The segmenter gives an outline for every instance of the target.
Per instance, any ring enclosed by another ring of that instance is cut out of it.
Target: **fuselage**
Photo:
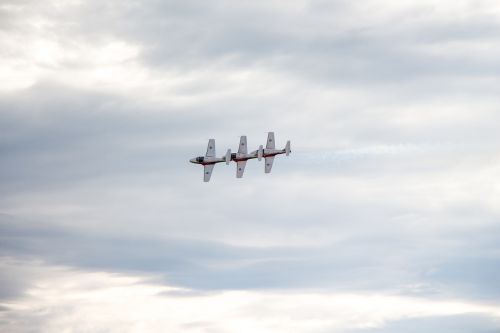
[[[285,149],[280,150],[272,149],[264,149],[263,152],[263,157],[268,157],[277,155],[281,154],[285,154]]]
[[[268,157],[275,156],[280,154],[284,154],[286,153],[285,149],[279,150],[274,149],[270,149],[264,148],[263,151],[262,157]],[[255,151],[251,153],[253,154],[257,154],[258,152],[259,151]]]
[[[225,158],[208,157],[200,156],[190,159],[190,161],[191,163],[204,165],[217,164],[215,163],[225,162]]]
[[[231,160],[236,162],[241,161],[245,161],[251,159],[257,158],[258,156],[257,150],[249,154],[237,153],[232,153],[231,156]]]

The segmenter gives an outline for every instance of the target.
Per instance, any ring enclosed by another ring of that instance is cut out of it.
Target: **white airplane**
[[[261,145],[258,150],[248,154],[247,143],[247,136],[241,136],[238,151],[239,152],[231,154],[231,160],[235,161],[237,165],[236,174],[236,178],[242,178],[245,168],[247,160],[252,159],[258,158],[259,162],[261,160],[263,151],[263,146]]]
[[[200,164],[204,166],[204,182],[209,182],[214,167],[216,163],[224,162],[228,165],[231,160],[231,150],[229,149],[224,157],[218,158],[216,157],[215,144],[215,139],[210,139],[208,143],[206,154],[204,157],[202,156],[190,159],[190,162],[196,164]]]
[[[281,150],[277,150],[275,149],[275,145],[274,132],[269,132],[268,135],[266,146],[266,148],[262,150],[262,155],[265,159],[265,173],[270,173],[273,165],[274,158],[276,155],[283,154],[289,155],[291,151],[290,148],[290,140],[287,141],[285,148]]]

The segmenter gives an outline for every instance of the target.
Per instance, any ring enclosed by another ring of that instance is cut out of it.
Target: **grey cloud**
[[[84,60],[61,60],[29,88],[0,95],[0,252],[5,258],[26,259],[98,271],[131,272],[203,293],[227,289],[296,289],[385,291],[426,298],[463,298],[495,303],[498,298],[498,195],[495,182],[498,165],[498,63],[496,38],[499,28],[495,15],[473,10],[466,18],[441,19],[433,7],[411,6],[401,13],[371,17],[347,1],[305,3],[301,9],[264,2],[235,3],[216,1],[85,2],[59,9],[43,2],[23,1],[23,13],[2,7],[0,29],[19,39],[31,34],[69,50],[82,45],[104,46],[113,41],[126,41],[142,49],[135,61],[156,78],[168,80],[171,73],[189,79],[171,87],[159,87],[155,97],[167,92],[190,102],[178,105],[165,97],[160,104],[132,91],[101,92],[100,86],[73,88],[59,79],[76,67],[87,68]],[[280,143],[292,139],[292,156],[276,160],[272,175],[263,175],[262,164],[249,162],[244,180],[234,180],[234,166],[217,166],[212,183],[200,183],[201,170],[186,161],[204,152],[207,138],[216,138],[219,155],[227,148],[235,150],[239,135],[246,134],[255,148],[264,141],[266,130],[274,130]],[[380,331],[436,330],[495,331],[497,323],[479,316],[460,316],[400,321]],[[29,287],[28,273],[9,268],[3,273],[0,294],[3,300],[18,297]],[[25,21],[42,17],[51,23],[35,33]],[[242,71],[262,75],[257,79],[228,80]],[[492,53],[481,52],[487,45]]]
[[[404,14],[408,19],[398,18],[393,23],[389,20],[370,22],[370,18],[358,9],[343,3],[328,9],[311,7],[303,12],[292,12],[271,6],[265,9],[255,6],[235,6],[230,3],[208,2],[201,5],[197,3],[178,4],[152,1],[143,6],[139,12],[132,7],[122,6],[125,23],[114,29],[117,35],[134,38],[145,46],[145,60],[148,64],[189,68],[202,68],[221,61],[228,66],[260,66],[282,72],[295,73],[314,82],[320,79],[341,84],[356,83],[386,83],[412,81],[419,78],[447,76],[451,79],[461,76],[479,76],[494,77],[499,69],[498,61],[484,60],[476,54],[464,55],[449,52],[439,55],[433,55],[424,50],[456,41],[469,41],[479,39],[494,40],[500,28],[496,20],[484,14],[478,14],[466,20],[451,20],[445,23],[432,19],[432,8],[422,11],[416,6]],[[336,24],[347,14],[360,21],[356,28],[346,29]],[[419,46],[424,52],[415,49],[415,45]],[[106,17],[108,11],[104,10],[102,16]]]
[[[200,171],[187,163],[187,152],[204,151],[192,138],[225,125],[210,123],[203,128],[211,116],[194,109],[142,114],[120,97],[68,90],[63,87],[38,85],[23,94],[1,102],[9,112],[2,113],[4,128],[2,177],[5,208],[12,207],[8,197],[19,198],[21,207],[36,203],[28,196],[33,192],[53,198],[46,206],[57,209],[57,204],[86,204],[84,212],[70,213],[70,218],[83,224],[103,225],[106,229],[101,236],[93,231],[56,226],[66,224],[65,217],[40,217],[38,221],[21,215],[3,223],[3,255],[35,257],[72,266],[96,269],[136,270],[143,272],[164,274],[169,283],[202,289],[291,287],[358,288],[402,288],[404,292],[415,293],[412,285],[427,284],[418,293],[459,295],[487,298],[498,293],[495,283],[483,283],[489,272],[464,277],[461,270],[474,269],[496,263],[495,257],[486,261],[485,255],[495,249],[495,238],[485,247],[483,234],[495,235],[478,229],[476,235],[481,237],[466,248],[452,245],[465,243],[472,230],[465,228],[465,234],[437,235],[425,230],[432,224],[494,222],[498,215],[479,205],[458,203],[443,214],[407,205],[412,200],[423,200],[423,196],[401,191],[401,187],[413,187],[411,180],[422,175],[446,173],[458,152],[438,149],[429,155],[425,148],[418,154],[373,155],[353,152],[354,160],[338,152],[336,163],[329,160],[315,161],[315,153],[308,157],[298,152],[288,160],[277,160],[273,177],[265,181],[254,174],[261,171],[261,165],[248,165],[247,178],[252,176],[252,183],[244,188],[233,180],[233,169],[217,169],[222,191],[218,197],[192,180]],[[210,235],[227,234],[223,238],[237,242],[245,232],[264,235],[270,230],[282,237],[297,235],[312,239],[317,234],[339,236],[342,240],[319,248],[307,247],[259,248],[230,245],[210,240]],[[119,199],[120,186],[125,185],[151,199],[159,188],[175,189],[176,201],[158,201],[148,205],[135,202],[141,195]],[[293,180],[293,172],[311,180],[334,176],[340,182],[332,189],[312,183],[288,191],[279,185]],[[370,189],[381,198],[366,196],[345,198],[344,192]],[[134,237],[112,231],[112,226],[140,233]],[[475,248],[476,258],[461,258],[470,248]],[[109,188],[116,189],[112,197],[100,195]],[[62,92],[63,98],[53,98],[54,91]],[[110,205],[122,206],[119,211],[109,210]],[[316,191],[324,191],[323,197],[311,196]],[[452,160],[441,159],[444,153]]]
[[[203,290],[270,288],[286,289],[293,288],[345,290],[385,290],[424,297],[463,297],[494,300],[498,292],[495,282],[497,273],[494,268],[498,262],[493,259],[485,263],[484,258],[468,259],[470,248],[446,245],[447,241],[426,240],[387,231],[376,233],[373,228],[366,236],[353,236],[341,241],[320,246],[276,246],[258,247],[230,245],[209,240],[178,238],[172,236],[153,237],[121,235],[116,233],[107,235],[58,227],[40,221],[36,223],[18,220],[3,216],[1,246],[1,255],[9,257],[42,260],[54,264],[59,264],[87,269],[126,272],[161,276],[168,284]],[[489,247],[481,248],[482,238],[468,245],[478,253],[489,252]],[[460,239],[450,239],[454,243]]]
[[[459,294],[466,295],[476,295],[484,299],[489,299],[494,302],[499,297],[498,282],[500,278],[500,259],[493,254],[496,250],[498,240],[495,235],[499,232],[498,226],[493,222],[489,227],[477,228],[473,233],[464,230],[460,231],[450,231],[455,234],[449,238],[462,240],[463,244],[460,251],[460,255],[454,256],[428,273],[427,279],[436,281],[442,285],[446,290],[456,290]]]
[[[188,71],[198,70],[219,64],[224,68],[258,67],[308,78],[312,85],[322,81],[327,84],[382,84],[408,82],[425,77],[454,79],[465,76],[494,77],[499,70],[498,62],[475,52],[468,55],[458,54],[452,51],[436,54],[426,51],[435,47],[458,41],[494,40],[500,28],[494,16],[478,12],[465,19],[451,19],[444,23],[434,18],[434,9],[430,7],[413,5],[399,17],[385,20],[373,13],[373,18],[362,10],[363,6],[357,7],[344,1],[337,1],[327,7],[322,2],[311,2],[301,11],[285,10],[277,5],[241,4],[237,6],[230,2],[210,1],[204,2],[146,1],[141,3],[108,2],[104,3],[92,2],[70,7],[69,13],[49,12],[49,16],[59,23],[52,29],[59,29],[59,34],[99,41],[105,40],[111,33],[113,37],[132,41],[143,46],[143,59],[148,66],[157,66]],[[343,25],[346,15],[359,22],[347,28]],[[92,25],[82,23],[81,16],[91,18]]]
[[[485,333],[490,333],[497,332],[500,328],[500,323],[497,318],[493,318],[485,315],[477,314],[466,314],[462,315],[427,317],[401,320],[389,323],[381,328],[373,328],[361,330],[354,330],[349,332],[362,332],[381,333],[400,332],[402,331],[410,333],[414,332],[437,331],[445,333],[466,333],[470,332]]]
[[[213,136],[222,124],[212,119],[232,117],[226,110],[189,109],[169,108],[159,110],[146,104],[140,105],[129,105],[130,100],[117,96],[73,90],[60,85],[46,83],[37,85],[22,93],[4,97],[0,103],[3,111],[0,115],[2,131],[0,142],[3,190],[8,191],[10,186],[24,188],[72,183],[93,177],[112,175],[162,172],[165,177],[170,177],[168,171],[181,170],[189,166],[186,162],[194,154],[203,152],[208,138]],[[221,154],[226,147],[222,141],[218,146]],[[239,138],[235,136],[230,144],[235,144]]]

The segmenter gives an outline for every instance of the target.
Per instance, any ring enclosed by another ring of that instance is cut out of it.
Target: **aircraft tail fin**
[[[226,165],[229,165],[231,160],[231,149],[228,149],[226,154],[224,158]]]
[[[290,140],[288,140],[286,144],[285,149],[286,156],[290,156],[289,155],[291,151],[290,146]]]
[[[263,145],[260,145],[258,150],[257,153],[258,161],[262,161],[261,160],[263,156]]]

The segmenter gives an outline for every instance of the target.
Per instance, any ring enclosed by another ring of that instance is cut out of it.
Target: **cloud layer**
[[[58,284],[77,278],[68,292],[93,298],[86,281],[151,296],[150,318],[159,318],[163,289],[174,290],[169,305],[184,304],[183,293],[198,295],[181,306],[214,308],[213,317],[193,321],[192,331],[256,331],[351,332],[381,332],[423,330],[487,332],[498,329],[500,196],[498,148],[500,44],[498,39],[500,8],[496,1],[361,1],[232,2],[226,1],[44,1],[3,1],[0,5],[0,89],[0,243],[2,320],[0,326],[8,330],[29,331],[36,326],[47,332],[78,329],[62,318],[82,304],[67,296]],[[235,150],[240,135],[247,135],[251,146],[257,148],[272,129],[280,146],[292,140],[292,156],[276,159],[272,174],[265,175],[262,164],[250,160],[243,179],[236,180],[234,166],[217,166],[210,184],[201,183],[202,171],[187,160],[204,152],[207,139],[215,137],[218,155],[228,148]],[[161,320],[151,325],[146,313],[128,323],[130,331],[160,330],[187,331],[186,323]],[[104,290],[80,320],[86,320],[107,307],[113,311],[132,312],[122,302],[109,304],[111,294]],[[325,319],[343,303],[353,304],[352,319],[339,324]],[[127,331],[113,320],[102,320],[88,330]],[[272,305],[262,325],[258,327],[256,309],[249,302]],[[235,306],[241,326],[222,326]],[[310,305],[319,315],[317,321],[299,315]],[[291,327],[285,324],[287,315],[296,319]],[[62,311],[50,312],[46,301]],[[368,308],[359,312],[353,310],[365,303]],[[383,316],[373,309],[384,307]]]

